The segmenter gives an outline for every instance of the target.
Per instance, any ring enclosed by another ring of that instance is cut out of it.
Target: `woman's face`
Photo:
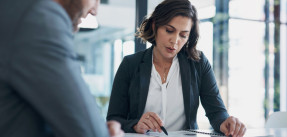
[[[156,51],[155,53],[159,56],[163,57],[165,59],[173,59],[174,56],[181,50],[184,45],[188,40],[192,25],[192,21],[190,18],[182,16],[176,16],[167,24],[159,27],[157,31],[157,33],[155,37],[156,45],[154,48]]]

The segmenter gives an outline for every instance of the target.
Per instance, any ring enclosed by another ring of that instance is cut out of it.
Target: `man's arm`
[[[12,59],[9,64],[10,68],[10,80],[16,92],[36,110],[51,127],[53,132],[56,136],[67,137],[102,137],[109,136],[105,122],[101,116],[94,100],[91,95],[82,78],[80,72],[80,68],[75,60],[75,56],[72,49],[73,43],[72,27],[67,14],[61,6],[52,1],[42,0],[32,6],[23,18],[18,27],[11,48],[13,48],[13,52],[11,53]]]

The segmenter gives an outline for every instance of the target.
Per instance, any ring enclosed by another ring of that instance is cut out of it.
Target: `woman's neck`
[[[164,58],[159,52],[156,47],[154,47],[153,54],[153,62],[163,67],[166,67],[171,65],[172,64],[173,58],[169,59],[170,58]]]

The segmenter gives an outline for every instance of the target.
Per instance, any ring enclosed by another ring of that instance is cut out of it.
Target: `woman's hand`
[[[224,133],[226,136],[231,135],[233,136],[231,137],[241,137],[245,134],[246,130],[246,129],[245,125],[236,118],[232,116],[228,117],[220,126],[220,131]]]
[[[124,136],[124,132],[121,130],[121,126],[119,122],[111,120],[112,121],[108,121],[107,124],[110,136],[113,137],[123,137]]]
[[[156,130],[159,132],[162,132],[161,128],[159,127],[163,126],[163,123],[159,116],[156,113],[152,112],[145,112],[147,113],[143,114],[141,118],[137,124],[133,127],[134,129],[137,133],[141,133],[143,134],[147,132],[149,130],[157,131]]]

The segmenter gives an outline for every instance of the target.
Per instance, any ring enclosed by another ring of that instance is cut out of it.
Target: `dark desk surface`
[[[243,136],[246,137],[287,137],[287,128],[259,128],[257,129],[247,129],[246,134]],[[200,134],[196,134],[192,133],[190,134],[186,134],[189,132],[183,131],[170,131],[168,137],[207,137],[212,135]],[[143,134],[127,133],[126,132],[125,137],[157,137],[166,136],[165,134],[161,133],[152,133],[148,135]],[[210,130],[201,130],[203,131],[210,132]],[[214,137],[216,136],[211,136]],[[201,131],[200,129],[199,131]]]

